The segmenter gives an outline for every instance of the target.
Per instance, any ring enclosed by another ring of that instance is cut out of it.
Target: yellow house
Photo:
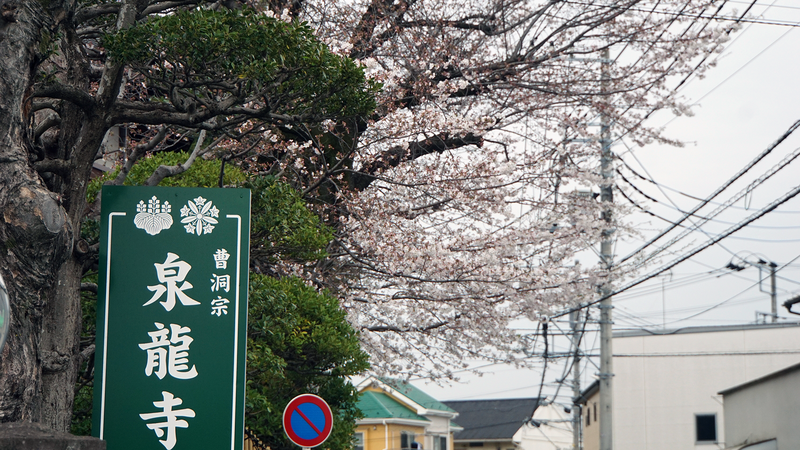
[[[585,389],[577,399],[577,403],[581,405],[582,442],[584,450],[600,450],[600,432],[598,411],[599,407],[599,380],[595,380],[589,387]]]
[[[370,377],[357,386],[360,393],[358,406],[365,417],[357,421],[354,450],[453,450],[453,433],[462,429],[452,421],[459,413],[410,384],[396,380]]]

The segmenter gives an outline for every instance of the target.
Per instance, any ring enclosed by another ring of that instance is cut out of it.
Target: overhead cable
[[[697,216],[701,219],[691,227],[684,230],[678,235],[667,242],[654,251],[644,260],[638,263],[642,265],[687,236],[692,232],[700,229],[700,227],[721,213],[727,208],[740,200],[757,187],[783,169],[800,156],[800,148],[797,148],[776,165],[753,181],[745,188],[740,191],[728,200],[716,208],[708,214],[701,216]],[[675,225],[670,228],[674,229]]]
[[[690,211],[685,213],[683,217],[663,230],[657,235],[649,240],[644,244],[634,251],[620,260],[617,264],[621,264],[635,256],[677,227],[681,223],[691,217],[746,173],[759,162],[772,152],[775,148],[791,135],[800,125],[800,120],[798,120],[772,144],[731,178],[718,188],[708,197],[702,201]]]
[[[702,198],[682,191],[666,185],[640,174],[634,169],[624,160],[620,159],[622,165],[630,171],[633,175],[642,180],[652,184],[661,189],[662,188],[678,194],[687,198],[697,201],[702,201]],[[774,229],[798,229],[796,225],[790,226],[753,226],[753,228]],[[617,168],[617,172],[623,180],[633,188],[638,191],[642,191],[628,179]],[[800,211],[777,211],[774,213],[789,214],[800,214]],[[752,208],[740,206],[732,205],[728,208],[749,210]],[[677,211],[685,214],[687,212],[677,207],[665,205]],[[728,222],[717,219],[716,222],[731,225],[735,222]],[[657,203],[663,203],[649,196],[645,197]],[[712,202],[708,204],[717,206],[723,204],[720,202]],[[704,217],[699,215],[695,217]],[[668,222],[672,222],[670,219]]]
[[[581,309],[597,304],[605,299],[626,291],[674,267],[724,239],[762,217],[796,196],[800,193],[800,185],[799,185],[757,212],[753,214],[741,222],[698,247],[667,264],[632,282],[608,294],[586,304],[578,308],[573,308],[551,316],[551,318],[555,318],[563,316],[573,311]]]
[[[724,22],[748,23],[788,27],[795,28],[800,27],[800,23],[785,20],[771,19],[752,19],[746,18],[714,15],[710,16],[706,15],[663,10],[648,10],[641,8],[630,7],[626,10],[645,13],[652,13],[675,17],[689,17],[697,19],[699,18]],[[588,2],[570,1],[564,3],[586,6],[593,6],[593,4]]]

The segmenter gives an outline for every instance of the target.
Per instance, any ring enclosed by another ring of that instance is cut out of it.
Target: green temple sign
[[[108,450],[173,450],[206,448],[239,450],[243,444],[243,428],[249,239],[250,191],[245,189],[208,189],[108,186],[103,188],[100,242],[100,265],[94,395],[93,434],[106,441]]]

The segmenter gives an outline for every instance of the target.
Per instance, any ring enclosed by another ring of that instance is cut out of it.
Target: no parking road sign
[[[283,416],[283,424],[285,432],[291,441],[297,445],[306,448],[316,447],[321,444],[330,436],[333,424],[332,412],[328,404],[321,397],[311,394],[303,394],[292,399],[286,407]]]

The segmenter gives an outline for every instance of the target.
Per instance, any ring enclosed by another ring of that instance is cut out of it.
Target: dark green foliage
[[[250,277],[250,296],[249,301],[246,412],[246,425],[274,450],[296,450],[296,446],[286,438],[281,425],[282,413],[289,400],[302,393],[314,393],[326,399],[334,413],[334,431],[323,447],[335,450],[350,448],[355,420],[360,414],[356,406],[357,392],[345,377],[363,372],[368,368],[368,356],[361,350],[357,333],[349,324],[336,298],[325,293],[320,293],[297,278],[276,279],[255,274]]]
[[[207,160],[198,158],[186,172],[162,180],[158,186],[173,187],[217,187],[222,162],[218,160]],[[189,153],[181,151],[156,153],[149,157],[141,159],[133,166],[123,184],[127,186],[143,185],[154,171],[161,165],[172,166],[183,163],[189,158]],[[120,171],[117,169],[91,181],[87,189],[87,202],[93,203],[105,182],[114,179]],[[228,185],[237,185],[243,183],[246,178],[242,171],[231,165],[227,165],[224,173],[223,184]]]
[[[70,433],[77,436],[90,436],[92,431],[93,388],[92,384],[84,384],[80,378],[76,386],[77,390],[75,394],[71,427]]]
[[[91,434],[93,401],[93,369],[94,355],[91,355],[88,361],[84,361],[78,375],[75,387],[75,393],[71,429],[72,434],[82,436]],[[97,296],[94,292],[86,290],[81,292],[81,312],[82,316],[81,329],[81,350],[95,343],[96,312]],[[81,237],[88,245],[94,245],[98,243],[100,228],[99,220],[85,219],[81,228]],[[82,278],[82,283],[94,284],[98,283],[98,271],[90,270]]]
[[[252,193],[251,240],[251,258],[261,263],[272,263],[279,260],[310,261],[321,259],[327,255],[325,249],[333,237],[332,229],[324,224],[316,215],[309,210],[299,192],[288,184],[279,182],[269,176],[250,179],[243,187],[250,188]]]
[[[370,113],[375,107],[374,93],[379,87],[365,77],[362,69],[350,59],[336,55],[315,38],[310,27],[303,23],[287,23],[247,9],[239,10],[190,10],[152,19],[116,34],[106,36],[102,42],[113,58],[132,65],[147,76],[151,84],[170,96],[174,87],[183,89],[184,93],[199,99],[219,96],[223,91],[231,95],[262,93],[256,97],[266,98],[265,112],[292,115],[307,115],[313,118],[362,116]]]

